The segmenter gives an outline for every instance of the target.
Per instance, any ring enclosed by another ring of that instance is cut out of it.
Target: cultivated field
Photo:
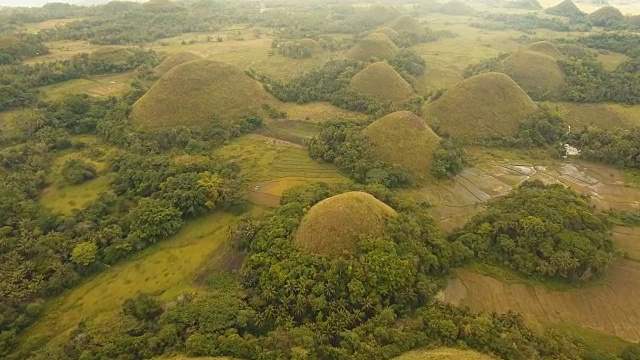
[[[309,158],[306,150],[302,146],[271,138],[260,135],[248,135],[232,142],[228,145],[216,150],[215,154],[227,159],[233,159],[239,163],[249,181],[249,201],[257,205],[272,206],[278,206],[281,194],[287,189],[294,186],[314,182],[325,182],[329,183],[347,181],[345,177],[338,173],[333,165],[318,163]]]

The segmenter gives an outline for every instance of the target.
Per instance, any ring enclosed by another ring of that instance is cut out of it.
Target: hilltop
[[[614,7],[610,6],[604,6],[589,15],[589,19],[593,25],[598,26],[610,26],[625,20],[625,16],[623,15],[621,11]]]
[[[529,94],[537,99],[550,97],[555,97],[561,94],[566,85],[565,76],[556,59],[541,52],[531,51],[527,48],[516,51],[503,61],[502,68],[504,73],[508,75],[521,87]]]
[[[543,54],[558,60],[565,58],[555,45],[548,41],[540,41],[529,44],[526,48],[527,50]]]
[[[418,20],[413,17],[409,15],[404,15],[392,21],[388,26],[397,32],[400,33],[424,34],[425,30],[424,26],[420,24]]]
[[[522,88],[508,76],[501,73],[489,72],[472,77],[457,84],[447,91],[439,98],[425,105],[422,110],[423,117],[428,120],[431,126],[439,129],[439,132],[451,134],[462,140],[471,141],[481,137],[492,135],[512,135],[517,129],[519,122],[536,112],[538,107]]]
[[[397,31],[390,27],[385,26],[376,29],[371,33],[379,33],[384,35],[388,37],[392,41],[398,38],[399,37],[399,33]]]
[[[422,180],[429,176],[433,162],[433,154],[439,148],[440,139],[426,123],[423,119],[408,111],[399,111],[386,116],[376,121],[363,130],[365,135],[373,144],[376,156],[386,163],[397,167],[409,173],[414,180]]]
[[[262,104],[271,102],[272,98],[265,91],[261,84],[248,76],[245,72],[234,66],[225,63],[208,60],[196,60],[179,65],[170,70],[155,83],[147,93],[134,104],[133,117],[136,122],[146,128],[185,126],[202,126],[212,122],[234,122],[251,113],[259,111]]]
[[[381,60],[385,60],[391,58],[396,55],[399,49],[388,37],[380,33],[373,33],[362,40],[347,52],[346,56],[353,59],[365,61],[374,58]]]
[[[411,85],[395,71],[393,67],[384,62],[377,62],[368,66],[355,75],[350,81],[349,86],[352,90],[360,93],[369,95],[378,100],[383,101],[391,101],[395,103],[402,103],[408,100],[413,92]]]
[[[170,70],[179,65],[188,62],[202,59],[203,58],[193,53],[187,52],[183,52],[179,53],[173,54],[168,57],[159,65],[154,69],[157,74],[162,76]]]
[[[576,5],[573,1],[569,0],[564,0],[564,1],[556,5],[545,10],[546,13],[553,15],[561,16],[566,17],[581,17],[585,15]]]
[[[360,192],[347,192],[324,200],[313,206],[302,219],[300,224],[294,235],[294,245],[301,250],[317,254],[333,256],[340,256],[346,251],[353,251],[360,237],[364,236],[377,237],[383,236],[386,230],[386,218],[398,215],[393,209],[368,193]]]

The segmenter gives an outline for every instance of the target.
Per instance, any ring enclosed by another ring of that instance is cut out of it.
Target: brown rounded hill
[[[205,126],[211,123],[232,123],[239,120],[249,114],[258,112],[263,104],[272,102],[273,98],[266,93],[262,85],[250,77],[242,70],[229,64],[210,60],[196,60],[179,65],[170,70],[155,83],[147,93],[134,104],[133,111],[133,120],[144,128],[153,128],[183,126]]]
[[[540,41],[529,44],[526,48],[529,51],[540,53],[548,56],[554,59],[559,60],[565,58],[555,45],[548,41]]]
[[[493,360],[492,357],[474,351],[454,349],[452,348],[438,348],[440,349],[426,350],[419,350],[408,352],[391,360]]]
[[[174,54],[169,56],[160,64],[154,69],[156,73],[161,76],[168,72],[168,71],[181,64],[188,62],[202,59],[202,57],[198,55],[194,54],[190,52],[182,52]]]
[[[393,67],[384,62],[377,62],[369,65],[353,77],[348,85],[354,91],[371,96],[376,99],[382,101],[391,101],[397,104],[407,101],[413,92],[411,85],[395,71]]]
[[[380,27],[373,31],[372,33],[379,33],[384,35],[388,37],[392,41],[398,38],[399,37],[399,33],[395,30],[390,27]]]
[[[373,143],[375,155],[386,163],[397,167],[409,173],[413,181],[420,181],[428,178],[433,162],[433,154],[439,148],[440,139],[426,123],[423,119],[408,111],[400,111],[388,115],[374,122],[364,129],[364,134]]]
[[[388,37],[380,33],[373,33],[362,40],[347,52],[346,57],[363,61],[373,58],[384,60],[391,58],[396,55],[399,49]]]
[[[355,250],[357,242],[361,236],[379,237],[384,235],[386,231],[386,218],[398,215],[393,209],[368,193],[360,192],[347,192],[324,200],[315,205],[306,213],[294,235],[294,245],[301,250],[316,254],[332,256],[340,256],[347,252]]]
[[[442,132],[453,135],[462,140],[468,141],[492,135],[513,135],[521,121],[538,111],[538,107],[522,88],[508,76],[501,73],[489,72],[472,77],[457,84],[446,92],[438,99],[425,105],[422,109],[423,116],[433,127],[437,126]]]
[[[106,46],[97,49],[89,54],[89,59],[97,61],[101,60],[106,61],[112,63],[121,63],[125,62],[135,54],[133,52],[124,48],[113,46]]]
[[[404,15],[397,18],[390,23],[388,26],[397,32],[401,33],[424,34],[425,30],[424,26],[420,24],[418,20],[413,17],[409,15]]]
[[[521,87],[529,94],[536,98],[542,98],[555,97],[561,94],[566,85],[565,76],[556,59],[542,52],[530,51],[526,49],[520,49],[512,54],[503,61],[502,68],[503,72],[508,75]],[[549,53],[552,51],[545,51]]]

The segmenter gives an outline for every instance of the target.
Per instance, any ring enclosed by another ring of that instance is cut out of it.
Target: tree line
[[[145,65],[152,68],[159,64],[161,57],[153,51],[149,51],[137,49],[128,49],[131,55],[123,61],[115,62],[105,59],[97,58],[85,53],[76,55],[70,59],[51,62],[44,62],[31,65],[21,64],[0,66],[0,95],[0,111],[29,106],[35,104],[38,99],[38,92],[35,88],[94,75],[130,71]]]

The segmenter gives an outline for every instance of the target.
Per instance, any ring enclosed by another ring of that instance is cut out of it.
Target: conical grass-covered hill
[[[625,17],[620,10],[614,7],[610,6],[604,6],[589,15],[589,19],[593,25],[598,26],[609,26],[625,21]]]
[[[376,29],[371,33],[378,33],[382,34],[386,36],[391,40],[393,41],[397,39],[399,37],[399,33],[397,31],[390,27],[385,26]]]
[[[556,5],[545,10],[546,13],[548,14],[566,17],[581,17],[586,15],[582,12],[572,0],[565,0],[560,3]]]
[[[315,205],[306,213],[294,235],[294,244],[298,249],[319,255],[340,256],[347,252],[355,251],[358,239],[362,236],[381,237],[386,233],[386,218],[398,215],[393,209],[368,193],[360,192],[347,192],[324,200]]]
[[[538,111],[538,107],[522,88],[508,76],[501,73],[489,72],[466,79],[448,90],[439,98],[425,105],[422,109],[422,115],[433,128],[438,128],[438,132],[450,134],[464,141],[472,141],[484,137],[494,135],[513,135],[516,131],[520,122]]]
[[[492,357],[473,351],[448,348],[439,348],[441,349],[411,351],[391,360],[493,360]]]
[[[415,182],[419,182],[429,177],[433,163],[433,155],[440,145],[440,138],[427,124],[423,119],[408,111],[400,111],[388,115],[374,122],[364,129],[364,134],[373,143],[375,155],[384,162],[407,172]]]
[[[374,58],[381,60],[389,59],[396,55],[399,49],[388,37],[380,33],[373,33],[362,40],[347,52],[346,57],[354,59],[364,61]]]
[[[244,71],[230,64],[209,60],[196,60],[179,65],[170,70],[155,83],[147,93],[134,104],[133,111],[133,120],[143,128],[149,129],[165,127],[186,126],[194,127],[205,126],[213,122],[226,123],[233,123],[250,114],[258,112],[263,104],[276,101],[264,90],[262,85],[247,75]]]
[[[421,25],[419,21],[413,17],[409,15],[404,15],[397,18],[390,23],[388,26],[397,32],[402,33],[423,34],[425,33],[425,29],[423,25]]]
[[[190,52],[181,52],[179,53],[173,54],[169,56],[160,64],[154,69],[156,73],[161,76],[167,73],[168,71],[181,64],[188,62],[203,59],[198,55],[194,54]]]
[[[380,101],[390,101],[397,104],[402,103],[407,101],[414,92],[410,84],[396,72],[394,68],[385,62],[377,62],[369,65],[354,76],[349,83],[349,87],[356,92],[369,95]]]
[[[542,52],[531,51],[524,48],[513,53],[504,60],[502,66],[502,71],[509,76],[532,97],[539,99],[554,98],[561,95],[566,86],[566,81],[565,76],[556,59]]]

